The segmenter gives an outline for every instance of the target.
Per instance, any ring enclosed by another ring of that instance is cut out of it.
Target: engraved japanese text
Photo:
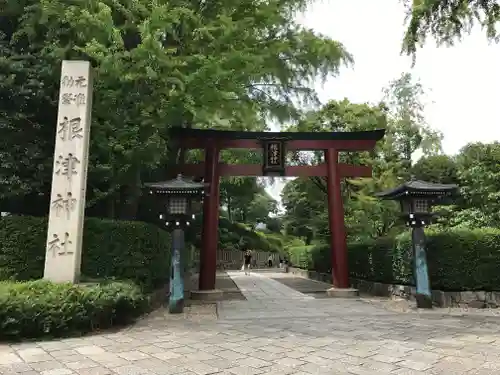
[[[74,175],[78,174],[77,170],[77,166],[81,162],[70,152],[66,158],[62,154],[58,156],[56,162],[56,166],[55,171],[56,175],[61,175],[66,177],[69,182],[71,182]]]
[[[58,124],[58,133],[60,138],[65,141],[83,137],[83,129],[81,124],[82,120],[79,116],[71,119],[65,116],[62,121]]]
[[[87,87],[87,81],[85,77],[81,76],[73,77],[74,76],[64,75],[61,82],[62,83],[62,87],[69,88],[83,88]]]
[[[73,198],[72,193],[68,191],[65,197],[61,194],[56,194],[56,198],[52,202],[51,207],[55,209],[57,216],[62,213],[65,213],[67,218],[70,218],[71,214],[76,208],[77,199]]]
[[[81,93],[76,94],[70,93],[63,93],[62,96],[62,104],[66,105],[75,104],[78,106],[85,105],[86,103],[86,99],[85,94]]]
[[[69,255],[74,253],[69,246],[73,243],[69,239],[70,236],[68,232],[65,231],[64,238],[60,239],[58,234],[53,234],[52,240],[48,241],[47,252],[52,254],[52,257],[56,257],[58,255]]]

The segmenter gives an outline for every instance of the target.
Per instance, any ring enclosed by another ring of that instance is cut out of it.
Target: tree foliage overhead
[[[181,0],[166,1],[124,0],[63,1],[59,0],[5,0],[0,18],[0,174],[1,183],[0,199],[10,202],[8,211],[43,214],[48,210],[57,107],[57,96],[61,59],[83,59],[91,61],[95,71],[94,99],[88,184],[88,212],[101,216],[136,218],[142,181],[168,177],[168,163],[175,163],[178,151],[165,136],[172,126],[225,128],[243,130],[264,129],[267,116],[286,120],[300,114],[297,104],[318,102],[312,83],[316,78],[336,74],[341,65],[350,63],[352,59],[340,43],[298,25],[293,16],[307,5],[305,0],[220,0],[215,1]]]
[[[495,42],[499,41],[498,27],[500,20],[500,3],[496,0],[403,0],[407,11],[407,30],[404,38],[403,47],[403,52],[409,55],[415,56],[416,48],[424,44],[428,36],[434,37],[438,44],[451,45],[457,40],[461,39],[464,35],[469,33],[474,25],[478,25],[485,30],[487,38]]]

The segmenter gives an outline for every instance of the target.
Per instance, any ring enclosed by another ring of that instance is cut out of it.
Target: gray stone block
[[[326,291],[326,293],[328,297],[337,298],[354,298],[359,296],[359,291],[358,289],[350,288],[331,288]]]
[[[191,299],[195,300],[208,301],[219,301],[223,299],[223,291],[221,290],[216,289],[212,290],[192,290],[191,293]]]

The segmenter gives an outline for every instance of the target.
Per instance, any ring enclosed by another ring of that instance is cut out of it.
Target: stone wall
[[[432,295],[433,303],[438,307],[460,307],[483,308],[496,308],[500,306],[500,292],[471,291],[453,292],[448,292],[437,290],[432,290]],[[414,286],[387,284],[351,278],[350,280],[353,287],[359,289],[360,292],[377,296],[390,297],[398,297],[413,301],[415,298],[416,290]],[[309,271],[293,267],[289,267],[289,272],[298,276],[315,280],[332,283],[332,276],[329,274],[320,273],[313,271]]]

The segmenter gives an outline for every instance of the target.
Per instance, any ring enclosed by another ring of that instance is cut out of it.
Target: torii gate
[[[258,132],[211,130],[183,128],[171,128],[170,138],[182,150],[203,149],[206,157],[202,163],[180,165],[177,172],[187,176],[202,177],[208,186],[203,208],[202,247],[200,254],[200,266],[199,291],[215,290],[219,210],[219,180],[221,176],[268,176],[327,177],[329,224],[331,234],[332,274],[334,287],[341,289],[349,288],[349,277],[343,203],[341,191],[341,178],[372,177],[371,167],[338,163],[338,156],[340,151],[368,151],[373,150],[377,142],[384,137],[385,130],[346,132]],[[263,149],[263,164],[239,165],[219,163],[219,154],[222,149]],[[285,166],[286,151],[301,151],[325,150],[325,163],[313,166]]]

